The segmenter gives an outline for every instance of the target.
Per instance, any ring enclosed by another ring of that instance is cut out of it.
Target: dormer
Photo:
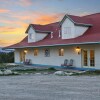
[[[88,29],[88,28],[92,26],[92,24],[89,24],[89,19],[86,19],[81,17],[69,15],[65,15],[61,22],[60,21],[61,29],[62,39],[68,39],[75,38],[84,34]]]
[[[41,30],[41,25],[30,24],[27,30],[26,31],[27,35],[28,33],[28,43],[36,42],[41,40],[45,38],[49,33],[52,33],[49,31],[38,30],[39,27]]]

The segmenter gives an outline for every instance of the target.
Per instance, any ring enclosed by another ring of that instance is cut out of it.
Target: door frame
[[[95,67],[95,50],[93,49],[82,49],[81,52],[82,65],[83,68],[90,68]],[[82,51],[86,50],[87,52],[87,66],[84,66],[84,52]],[[90,58],[90,52],[93,50],[94,51],[93,56],[94,66],[91,66],[91,62],[92,64],[91,59],[93,58]]]

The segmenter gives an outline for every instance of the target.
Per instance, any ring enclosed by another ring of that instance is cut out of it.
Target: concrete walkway
[[[65,76],[47,75],[23,75],[21,76],[4,76],[0,77],[0,100],[100,100],[100,76],[92,76],[94,77],[86,76]]]

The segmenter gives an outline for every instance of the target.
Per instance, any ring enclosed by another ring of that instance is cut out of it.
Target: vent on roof
[[[51,32],[51,38],[53,38],[53,32]]]
[[[61,37],[61,31],[59,29],[59,37]]]

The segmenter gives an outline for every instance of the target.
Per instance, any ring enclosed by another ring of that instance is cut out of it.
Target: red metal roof
[[[100,13],[96,13],[98,14],[86,15],[88,16],[84,16],[83,15],[82,20],[81,17],[71,16],[73,15],[69,16],[75,21],[83,23],[84,22],[87,20],[89,20],[86,22],[91,22],[87,24],[91,24],[94,26],[89,27],[89,28],[83,35],[76,38],[70,39],[61,39],[61,36],[59,39],[59,32],[60,28],[59,24],[60,26],[59,22],[46,25],[34,25],[32,24],[35,29],[35,30],[48,31],[53,31],[53,38],[50,37],[50,34],[49,34],[42,40],[36,42],[30,43],[28,43],[28,40],[27,36],[20,42],[16,44],[6,47],[9,48],[16,48],[29,47],[46,46],[59,45],[63,45],[78,44],[83,43],[83,44],[87,43],[100,42]],[[83,20],[86,19],[85,21]],[[79,20],[81,19],[81,21]]]
[[[75,23],[84,24],[88,24],[92,25],[91,21],[93,20],[90,18],[80,17],[78,16],[68,15]]]
[[[57,23],[53,23],[46,25],[33,24],[30,24],[27,30],[26,29],[26,33],[27,33],[31,25],[35,31],[48,32],[52,32],[53,28],[57,25],[58,27],[59,22],[55,22]]]

